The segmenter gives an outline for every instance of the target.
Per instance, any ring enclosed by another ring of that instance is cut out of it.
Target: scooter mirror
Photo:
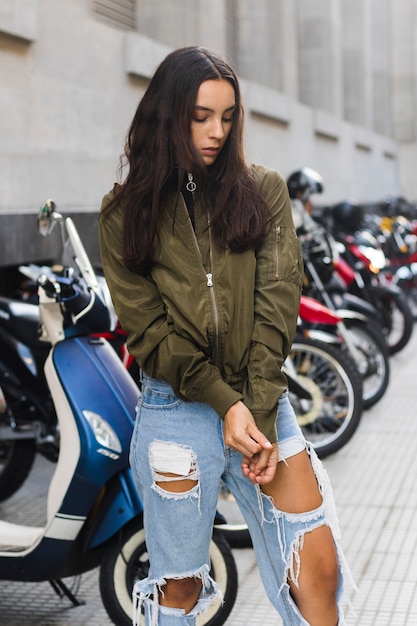
[[[52,231],[55,225],[56,221],[59,221],[59,218],[63,219],[56,211],[56,205],[54,201],[49,198],[44,205],[39,211],[37,220],[38,222],[38,230],[41,235],[45,236],[49,235]]]

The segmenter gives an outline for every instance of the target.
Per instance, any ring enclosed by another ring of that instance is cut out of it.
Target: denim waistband
[[[147,386],[151,388],[156,391],[167,392],[175,395],[171,385],[167,382],[161,379],[152,378],[143,372],[141,372],[140,379],[142,386],[143,387]]]

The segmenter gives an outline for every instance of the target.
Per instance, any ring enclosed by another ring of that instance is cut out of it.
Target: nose
[[[223,121],[221,117],[217,118],[214,118],[210,127],[210,136],[217,139],[221,139],[225,136],[225,131]]]

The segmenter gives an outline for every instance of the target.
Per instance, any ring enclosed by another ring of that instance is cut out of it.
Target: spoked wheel
[[[414,323],[413,313],[411,309],[406,295],[400,290],[394,293],[376,291],[376,286],[374,289],[374,297],[377,298],[378,308],[381,313],[384,332],[389,354],[394,354],[401,350],[406,346],[410,339],[412,334]]]
[[[36,447],[34,439],[24,439],[20,440],[0,440],[0,501],[7,499],[17,491],[25,481],[31,470],[36,454]]]
[[[297,382],[306,390],[304,395],[292,390],[297,388],[290,384],[290,399],[296,413],[298,422],[306,438],[313,446],[319,456],[323,458],[337,451],[349,441],[358,427],[362,413],[362,381],[354,363],[350,356],[328,344],[304,338],[300,339],[296,337],[289,354],[289,374],[294,371]]]
[[[367,323],[360,320],[350,319],[345,319],[344,322],[352,339],[359,357],[359,361],[357,366],[362,376],[363,398],[363,404],[364,408],[369,408],[378,402],[386,392],[389,383],[390,373],[389,356],[385,339],[378,327],[374,327]]]
[[[148,577],[149,563],[144,530],[142,520],[138,518],[125,528],[121,540],[116,541],[103,560],[100,570],[100,591],[103,603],[111,619],[119,626],[131,626],[133,605],[132,600],[132,592],[135,581]],[[220,626],[224,624],[234,605],[236,598],[238,585],[236,564],[231,549],[221,534],[214,530],[210,548],[211,570],[210,574],[220,587],[223,594],[223,604],[219,599],[197,617],[197,626]]]
[[[407,299],[408,304],[412,314],[414,321],[417,321],[417,276],[413,272],[412,278],[409,277],[399,280],[396,284],[401,288]]]

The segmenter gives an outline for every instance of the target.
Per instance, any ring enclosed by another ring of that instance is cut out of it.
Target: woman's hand
[[[272,449],[263,450],[258,454],[248,457],[244,456],[242,462],[242,472],[252,483],[262,485],[270,483],[274,478],[278,462],[278,444],[272,444]]]
[[[278,461],[278,451],[277,444],[273,445],[257,427],[252,414],[243,402],[239,401],[230,407],[224,418],[224,439],[226,445],[235,449],[243,454],[242,471],[245,476],[254,483],[261,484],[265,484],[269,482],[273,479]]]

